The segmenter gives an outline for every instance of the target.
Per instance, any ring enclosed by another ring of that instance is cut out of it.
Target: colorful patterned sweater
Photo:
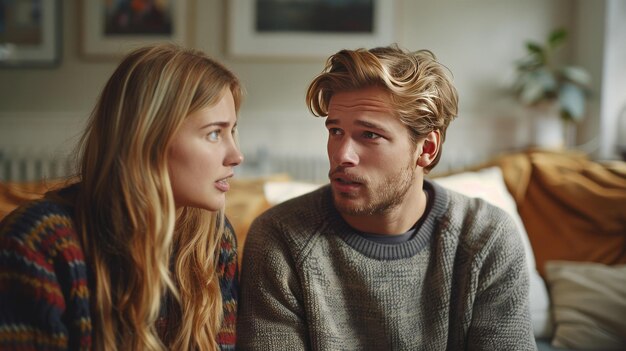
[[[72,209],[50,200],[44,199],[29,203],[15,210],[0,222],[0,350],[68,350],[92,350],[92,320],[90,308],[90,293],[87,282],[90,271],[86,265],[83,251],[74,226]],[[222,242],[218,268],[224,308],[224,318],[218,340],[221,350],[234,350],[237,308],[238,272],[236,250],[236,237],[228,221],[226,235]],[[159,319],[157,330],[167,330],[167,326],[161,323],[168,318]]]

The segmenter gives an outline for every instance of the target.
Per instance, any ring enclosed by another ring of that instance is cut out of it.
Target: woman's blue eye
[[[210,141],[218,141],[219,139],[221,130],[216,130],[207,134],[207,139]]]

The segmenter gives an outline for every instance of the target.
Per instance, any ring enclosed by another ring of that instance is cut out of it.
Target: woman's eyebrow
[[[199,128],[199,129],[203,129],[214,126],[219,126],[225,128],[229,126],[230,124],[230,122],[224,121],[218,121],[216,122],[212,122],[204,125]]]

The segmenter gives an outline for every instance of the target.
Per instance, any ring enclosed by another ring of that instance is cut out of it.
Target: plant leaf
[[[528,50],[531,55],[535,55],[540,58],[543,58],[545,55],[544,48],[540,45],[538,43],[532,42],[527,42],[526,45],[527,50]]]
[[[524,58],[520,59],[516,61],[516,66],[518,71],[531,71],[536,69],[542,65],[538,60],[536,56],[532,55],[533,56],[528,56]]]
[[[544,92],[555,92],[557,89],[557,81],[554,74],[547,68],[543,67],[543,68],[538,69],[530,74],[530,78],[534,80],[538,83],[542,85]]]
[[[518,96],[522,103],[529,105],[536,103],[542,100],[547,100],[556,98],[557,94],[557,82],[552,72],[545,68],[541,68],[533,71],[527,72],[518,76],[518,78],[514,85],[514,89],[518,92]]]
[[[551,48],[555,48],[562,44],[565,40],[567,37],[567,31],[563,28],[557,28],[550,33],[548,39],[548,43]]]
[[[521,86],[519,97],[522,103],[527,105],[531,105],[535,103],[540,101],[544,96],[544,89],[542,84],[535,80],[526,80]]]
[[[584,92],[581,87],[571,83],[564,83],[561,87],[559,91],[559,101],[562,110],[568,114],[572,119],[576,121],[580,121],[584,117],[586,101]]]
[[[584,69],[580,67],[574,66],[567,66],[560,69],[560,73],[565,79],[570,81],[581,86],[586,87],[590,84],[591,78],[588,72]]]

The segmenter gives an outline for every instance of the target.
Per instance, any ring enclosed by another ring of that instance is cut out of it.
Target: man
[[[409,52],[393,46],[368,50],[342,50],[330,58],[325,69],[308,87],[307,102],[314,115],[327,117],[325,123],[329,133],[327,148],[330,165],[330,185],[272,208],[256,220],[249,233],[244,252],[237,346],[242,349],[275,350],[317,349],[322,350],[368,349],[375,350],[535,350],[528,307],[528,278],[523,247],[513,221],[501,210],[482,201],[448,191],[423,178],[439,161],[447,127],[457,113],[457,93],[444,68],[429,51]]]

